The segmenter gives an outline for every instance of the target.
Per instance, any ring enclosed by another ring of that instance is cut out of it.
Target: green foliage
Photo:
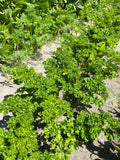
[[[64,115],[66,112],[70,118],[71,114],[72,116],[72,110],[70,105],[67,101],[61,100],[58,98],[56,98],[52,95],[51,95],[47,97],[47,100],[46,100],[40,104],[41,109],[42,107],[42,112],[38,114],[41,114],[42,116],[42,121],[40,122],[45,123],[49,123],[57,117],[59,118],[59,117]]]
[[[8,128],[8,132],[4,132],[1,128],[1,133],[0,135],[2,144],[0,146],[0,155],[1,159],[25,159],[28,157],[30,157],[32,151],[37,151],[38,149],[36,130],[35,132],[34,127],[32,124],[34,120],[33,114],[36,110],[36,109],[39,105],[36,103],[31,103],[30,98],[31,97],[27,97],[23,99],[18,96],[14,97],[9,97],[1,106],[5,112],[12,110],[14,115],[13,117],[9,119],[7,127]],[[29,104],[27,103],[28,101],[29,103]]]
[[[102,130],[106,133],[105,134],[106,138],[110,141],[113,141],[116,136],[117,136],[118,141],[120,137],[119,128],[119,121],[112,118],[112,117],[109,113],[101,112],[100,114],[96,113],[92,112],[94,113],[89,114],[84,110],[82,111],[81,112],[79,116],[78,114],[76,121],[75,132],[77,135],[81,135],[81,138],[85,140],[86,142],[91,141],[93,141],[97,139]]]
[[[74,95],[74,97],[79,99],[81,103],[85,104],[94,103],[98,106],[102,106],[102,100],[97,97],[99,94],[104,101],[107,96],[107,94],[104,82],[105,77],[106,78],[111,78],[117,76],[118,65],[120,62],[120,54],[117,52],[113,51],[112,46],[113,48],[112,43],[107,37],[107,35],[105,39],[105,35],[101,30],[101,32],[95,27],[89,27],[91,28],[84,32],[81,31],[79,37],[72,35],[68,34],[64,36],[65,40],[62,44],[62,45],[63,46],[53,53],[54,54],[56,58],[54,59],[48,59],[44,64],[47,71],[47,76],[48,76],[56,80],[56,81],[64,92],[64,95]],[[104,34],[104,37],[102,38],[101,34]],[[97,36],[97,38],[93,39],[94,36]]]
[[[78,113],[77,117],[74,117],[73,106],[70,105],[69,101],[59,99],[59,95],[60,87],[55,81],[55,80],[49,77],[43,77],[41,73],[36,73],[32,68],[28,69],[26,66],[21,66],[13,69],[8,69],[10,74],[13,74],[12,78],[14,78],[14,83],[18,84],[23,83],[23,87],[20,87],[17,91],[20,95],[9,97],[3,101],[0,105],[0,112],[4,111],[5,116],[11,110],[14,116],[10,118],[7,124],[8,131],[6,133],[2,128],[0,131],[1,144],[0,153],[1,159],[8,159],[12,157],[12,159],[30,159],[39,158],[44,160],[47,159],[61,160],[69,158],[71,151],[76,150],[80,142],[84,140],[86,142],[90,141],[92,142],[97,139],[102,130],[105,132],[106,137],[109,141],[113,141],[115,135],[119,141],[120,137],[120,121],[113,119],[111,115],[107,113],[95,113],[89,114],[85,111],[81,111],[80,114]],[[41,129],[41,135],[40,137],[44,136],[45,142],[46,140],[50,147],[50,151],[45,151],[40,145],[37,140],[38,131],[36,129],[36,125],[37,124],[38,128]]]
[[[32,56],[33,52],[34,52],[44,44],[49,41],[53,39],[53,35],[57,35],[58,33],[62,33],[67,28],[63,28],[68,24],[69,24],[73,21],[74,17],[73,13],[70,17],[71,12],[66,10],[59,9],[59,8],[56,10],[49,5],[48,1],[40,1],[42,2],[36,1],[24,1],[22,0],[18,2],[14,1],[8,2],[0,2],[1,7],[0,14],[0,44],[1,42],[0,49],[0,58],[4,61],[10,60],[15,61],[20,61],[29,57]],[[57,14],[56,18],[55,14]]]
[[[1,23],[0,30],[0,58],[4,61],[10,60],[15,61],[20,61],[29,57],[33,55],[33,51],[34,52],[44,44],[54,37],[60,33],[61,34],[67,30],[67,28],[71,26],[71,22],[74,22],[75,15],[73,14],[75,13],[81,17],[79,18],[85,19],[89,15],[88,19],[92,19],[94,22],[94,18],[99,20],[95,21],[104,25],[101,13],[105,15],[102,16],[106,16],[106,21],[111,23],[111,20],[114,19],[113,23],[115,24],[117,31],[119,31],[119,4],[118,4],[112,8],[108,7],[110,11],[105,11],[108,13],[103,12],[103,8],[108,4],[118,3],[117,1],[113,1],[109,2],[108,0],[104,1],[96,1],[90,0],[92,1],[85,0],[87,1],[79,0],[81,1],[73,0],[53,0],[55,1],[48,0],[42,1],[44,0],[38,1],[22,1],[24,0],[18,1],[6,1],[2,0],[4,1],[0,1],[0,25]],[[99,13],[98,11],[98,7],[100,8]],[[97,11],[97,15],[95,11]]]
[[[113,15],[111,15],[113,12],[115,17],[117,12],[119,18],[119,4],[120,6],[119,0],[101,0],[97,1],[91,0],[92,2],[87,3],[84,8],[84,10],[80,10],[79,14],[80,16],[80,20],[84,20],[87,21],[91,20],[93,21],[95,20],[98,24],[100,21],[101,25],[103,23],[104,26],[104,23],[109,21],[110,23],[112,22],[113,24],[113,18],[111,16]],[[109,17],[108,19],[106,18]]]
[[[83,105],[94,104],[99,107],[103,106],[103,101],[108,97],[104,81],[107,78],[111,79],[117,76],[118,66],[120,63],[120,53],[114,51],[117,42],[120,34],[119,29],[120,18],[119,5],[118,0],[95,1],[93,0],[80,1],[72,0],[58,0],[23,1],[7,1],[1,0],[0,3],[1,8],[0,13],[1,23],[0,30],[0,58],[3,60],[14,60],[18,63],[22,59],[27,58],[28,54],[30,57],[34,51],[45,43],[45,39],[49,39],[53,35],[62,34],[64,39],[60,48],[59,48],[53,53],[54,57],[44,62],[47,73],[46,77],[43,77],[42,73],[36,73],[33,68],[29,68],[22,64],[14,68],[3,66],[2,70],[10,75],[10,79],[14,79],[14,83],[23,86],[16,90],[16,96],[12,96],[7,98],[0,103],[0,113],[4,112],[4,116],[10,111],[12,111],[13,115],[8,121],[6,131],[0,127],[0,159],[3,160],[15,159],[30,160],[67,160],[70,156],[71,151],[75,151],[81,142],[92,142],[98,138],[99,134],[103,131],[107,139],[111,142],[116,138],[120,142],[120,122],[116,120],[109,114],[104,112],[99,113],[89,113],[85,110],[75,113],[76,106],[83,104]],[[71,24],[75,15],[72,13],[74,12],[79,16],[80,20],[90,20],[93,22],[93,26],[84,26],[79,21],[75,24]],[[71,34],[63,34],[67,28],[72,26],[76,27],[75,32],[81,34],[78,36]],[[62,89],[63,93],[63,98],[59,99],[59,93]],[[49,148],[45,149],[44,143],[48,144]]]
[[[55,80],[48,77],[43,77],[42,73],[36,73],[32,67],[29,70],[27,66],[21,65],[23,66],[20,66],[16,68],[10,69],[9,67],[6,69],[10,70],[9,73],[14,75],[10,78],[13,78],[15,83],[18,84],[25,83],[24,86],[19,88],[16,92],[17,93],[23,94],[23,93],[27,92],[26,94],[29,96],[33,96],[34,94],[34,98],[39,101],[40,101],[47,98],[49,94],[52,94],[56,96],[57,95],[58,97],[59,91],[58,85],[55,82]]]
[[[69,119],[67,119],[61,122],[62,123],[58,122],[60,123],[54,122],[50,123],[44,128],[43,133],[44,135],[45,133],[45,138],[48,138],[52,136],[52,139],[50,143],[52,150],[55,150],[56,151],[55,155],[55,159],[68,159],[70,155],[70,152],[75,150],[78,145],[78,141],[75,136],[74,133],[74,124],[73,120]]]

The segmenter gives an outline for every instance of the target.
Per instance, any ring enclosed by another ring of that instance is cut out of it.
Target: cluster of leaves
[[[108,38],[109,33],[106,33],[106,36],[100,29],[99,31],[97,27],[91,27],[85,32],[81,32],[79,37],[72,35],[68,34],[64,36],[65,41],[63,43],[61,48],[60,48],[55,52],[53,54],[56,58],[52,59],[48,59],[44,63],[45,67],[47,71],[47,76],[48,76],[56,80],[57,83],[60,84],[61,90],[65,91],[64,92],[64,95],[69,97],[71,95],[76,98],[80,100],[80,103],[87,104],[91,104],[95,103],[98,107],[102,105],[102,100],[96,95],[100,95],[103,99],[104,101],[106,97],[107,99],[107,94],[104,82],[105,77],[106,78],[112,78],[117,76],[118,65],[120,62],[120,54],[112,49],[113,42],[111,41],[111,37]]]
[[[114,16],[115,16],[115,13],[117,9],[117,14],[119,14],[119,5],[120,5],[120,1],[119,0],[90,0],[89,3],[86,4],[86,5],[84,6],[84,10],[80,10],[79,15],[80,15],[80,20],[86,20],[86,21],[90,21],[91,20],[94,21],[94,19],[96,19],[97,16],[97,20],[95,20],[97,23],[100,22],[100,23],[103,23],[104,26],[104,23],[106,23],[106,22],[108,23],[108,21],[112,23],[113,21],[109,21],[112,17],[111,17],[111,13],[110,12],[109,13],[107,12],[108,14],[106,16],[108,16],[108,17],[106,17],[106,18],[105,17],[103,18],[103,16],[105,16],[105,13],[104,12],[105,12],[105,9],[107,11],[111,9],[112,12],[114,12]],[[103,21],[99,20],[99,17],[101,19],[102,18]],[[104,18],[105,18],[106,20],[104,21]],[[107,19],[107,18],[109,18]],[[118,20],[118,21],[120,21]]]
[[[71,8],[71,3],[73,8],[79,8],[78,2],[84,6],[81,17],[85,18],[86,12],[90,16],[94,24],[94,26],[83,27],[81,23],[76,26],[76,32],[79,32],[79,36],[68,34],[63,34],[64,40],[60,47],[53,53],[54,58],[46,60],[44,63],[47,73],[46,78],[40,73],[36,73],[33,68],[29,68],[23,65],[23,64],[15,68],[8,67],[5,69],[11,76],[15,84],[23,84],[16,92],[16,96],[6,98],[0,105],[0,112],[4,112],[4,116],[11,110],[14,116],[7,121],[7,132],[0,128],[0,159],[3,160],[15,159],[44,160],[65,160],[69,158],[71,151],[76,150],[76,149],[82,141],[88,142],[92,142],[98,138],[99,134],[103,131],[109,141],[113,141],[116,137],[120,142],[120,122],[114,119],[110,114],[102,112],[100,114],[94,113],[89,114],[85,109],[75,115],[76,106],[83,104],[95,104],[99,107],[103,105],[103,102],[107,96],[104,80],[107,78],[112,78],[117,76],[118,66],[120,63],[120,53],[113,50],[115,47],[118,40],[120,18],[119,5],[103,9],[101,15],[99,11],[97,15],[91,14],[89,6],[92,4],[92,9],[94,8],[94,4],[99,3],[105,5],[100,1],[71,1],[67,0],[59,1],[31,1],[19,2],[13,1],[10,3],[2,0],[2,5],[8,7],[11,15],[7,14],[1,14],[1,16],[8,16],[4,25],[4,21],[1,22],[1,27],[8,27],[1,34],[2,39],[7,37],[7,33],[9,35],[2,45],[6,46],[6,53],[0,52],[4,55],[8,54],[7,48],[11,47],[11,53],[14,49],[17,51],[24,48],[23,47],[31,49],[29,42],[34,40],[34,35],[38,34],[38,37],[45,33],[53,33],[64,25],[63,23],[67,24],[65,16],[68,12],[68,10],[61,10],[64,8]],[[19,44],[24,46],[15,45],[17,46],[11,44],[17,36],[15,37],[15,31],[18,31],[18,27],[23,27],[26,32],[25,36],[29,36],[28,40],[21,36],[22,40]],[[10,26],[8,25],[13,21],[15,22],[16,28],[9,30]],[[59,94],[62,89],[63,93],[63,98],[59,99]],[[50,25],[46,23],[49,17],[51,18]],[[45,148],[43,142],[47,144],[50,148]],[[13,9],[17,15],[13,16]],[[43,27],[40,31],[38,27]],[[14,35],[14,39],[9,37]],[[51,6],[52,10],[48,10]],[[60,14],[62,11],[63,15]],[[20,3],[20,8],[18,7]],[[35,23],[33,23],[35,18]],[[41,22],[43,26],[40,25]],[[7,20],[11,21],[10,23]]]
[[[15,83],[25,83],[23,87],[19,88],[17,91],[18,95],[5,99],[0,105],[0,112],[4,111],[5,116],[11,109],[14,115],[7,123],[8,132],[6,132],[2,129],[0,129],[0,158],[4,160],[5,159],[30,159],[53,160],[58,160],[68,159],[72,150],[76,150],[76,149],[83,140],[86,142],[91,141],[91,142],[97,139],[101,131],[104,131],[106,136],[109,141],[113,140],[115,136],[120,140],[120,121],[113,119],[111,115],[103,112],[99,114],[97,113],[88,114],[84,109],[79,113],[75,119],[71,104],[66,100],[62,100],[58,97],[58,93],[59,87],[54,86],[56,85],[54,80],[50,78],[43,77],[40,73],[36,73],[32,68],[28,69],[27,67],[21,67],[17,69],[12,69],[10,73],[14,74]],[[45,151],[37,141],[37,133],[35,125],[35,122],[42,131],[42,135],[40,136],[40,140],[43,135],[45,139],[50,146],[50,151]],[[35,119],[39,117],[39,119]]]
[[[71,11],[67,10],[63,10],[62,8],[55,9],[53,5],[48,4],[48,1],[22,1],[24,0],[18,1],[7,1],[1,0],[3,1],[0,1],[0,32],[0,59],[7,61],[7,59],[13,60],[17,61],[18,60],[24,59],[32,55],[34,51],[35,51],[48,41],[48,40],[53,39],[53,35],[57,35],[58,33],[62,33],[66,28],[63,27],[71,23],[74,19],[74,14],[71,14]]]
[[[98,5],[100,9],[101,7],[102,9],[104,3],[104,5],[109,3],[109,0],[104,0],[106,1],[101,0],[96,1],[92,0],[52,0],[54,1],[48,0],[42,0],[38,1],[30,0],[32,1],[24,0],[18,1],[10,0],[12,1],[1,0],[0,3],[0,44],[0,59],[2,59],[2,61],[12,60],[17,62],[24,59],[27,59],[28,56],[33,56],[33,53],[44,44],[49,41],[53,39],[56,35],[61,34],[67,30],[67,28],[70,28],[71,24],[77,16],[84,17],[83,19],[85,19],[85,15],[91,15],[90,13],[96,10],[98,10]],[[117,3],[115,0],[114,1]]]

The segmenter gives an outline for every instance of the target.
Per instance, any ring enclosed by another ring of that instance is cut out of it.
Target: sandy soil
[[[116,152],[112,144],[107,141],[103,133],[101,133],[97,141],[96,140],[93,144],[85,145],[87,144],[82,144],[84,145],[78,147],[78,149],[74,152],[71,153],[71,156],[69,160],[120,160],[120,155],[116,153]],[[111,102],[113,101],[117,103],[118,103],[118,101],[117,97],[110,92],[110,90],[114,91],[119,97],[120,93],[120,74],[119,72],[119,77],[111,80],[106,80],[106,86],[108,89],[110,98],[106,100],[106,101],[101,109],[102,110],[111,113],[114,117],[118,118],[118,116],[119,110],[115,107],[113,106]],[[60,43],[53,43],[51,44],[50,44],[43,46],[41,50],[38,50],[42,53],[42,58],[40,61],[30,60],[27,62],[26,63],[28,67],[32,67],[34,68],[36,72],[42,72],[45,77],[45,70],[43,64],[42,66],[42,62],[48,58],[52,57],[52,52],[56,50],[59,46],[60,48]],[[6,78],[2,73],[0,70],[0,102],[5,98],[9,96],[15,95],[15,92],[18,87],[20,86],[13,84],[10,86],[9,87],[6,83]],[[0,115],[0,127],[4,128],[5,130],[7,125],[6,122],[12,115],[12,114],[10,111],[9,114],[5,116],[3,116],[2,112]],[[94,105],[90,108],[88,108],[88,111],[91,112],[100,112],[99,108],[98,110]],[[120,51],[120,41],[119,41],[116,51]]]

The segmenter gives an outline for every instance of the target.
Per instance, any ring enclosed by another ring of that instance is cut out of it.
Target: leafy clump
[[[56,80],[56,81],[64,92],[64,95],[68,95],[67,96],[72,94],[75,98],[79,99],[81,103],[85,104],[94,103],[98,106],[102,106],[102,100],[98,98],[97,94],[98,96],[99,94],[104,101],[107,96],[107,94],[104,81],[105,78],[111,78],[117,76],[118,65],[120,60],[119,57],[119,53],[115,53],[111,47],[106,42],[106,41],[103,36],[103,40],[99,41],[98,40],[98,39],[94,42],[91,37],[96,34],[96,36],[100,37],[99,32],[96,32],[97,28],[95,27],[90,27],[92,28],[83,33],[81,32],[79,37],[72,35],[68,35],[70,34],[65,35],[65,40],[62,45],[63,46],[53,53],[54,54],[56,58],[54,59],[48,59],[44,64],[46,68],[48,76]],[[93,32],[90,31],[93,30]]]
[[[1,9],[0,12],[0,43],[1,41],[0,50],[0,59],[5,62],[12,60],[13,62],[20,61],[24,59],[25,60],[29,57],[35,56],[33,54],[33,53],[44,44],[54,38],[54,36],[65,31],[68,24],[72,22],[74,18],[74,14],[73,14],[68,10],[59,9],[59,8],[55,10],[53,6],[52,7],[52,2],[44,1],[46,2],[40,1],[42,2],[36,1],[37,2],[32,1],[28,2],[27,0],[25,1],[22,0],[18,2],[14,1],[8,2],[4,2],[4,0],[0,2]],[[55,6],[56,2],[54,2]],[[69,14],[71,14],[70,18]]]

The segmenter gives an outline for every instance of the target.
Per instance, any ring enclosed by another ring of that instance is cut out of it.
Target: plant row
[[[12,0],[11,1],[1,0],[0,3],[0,60],[5,63],[9,61],[11,61],[17,64],[18,64],[18,62],[24,59],[25,60],[29,57],[38,58],[40,54],[37,54],[37,49],[41,47],[44,44],[51,40],[55,39],[58,34],[62,35],[61,34],[67,31],[67,29],[73,26],[72,22],[73,22],[79,17],[83,19],[84,20],[89,20],[89,12],[95,13],[101,10],[102,7],[108,5],[109,3],[111,4],[115,4],[120,1],[118,0],[112,0],[114,1],[106,0],[95,1],[93,0],[52,0],[54,1],[48,0],[44,0],[36,1],[32,0],[30,1],[26,0],[22,0],[18,1]]]
[[[117,76],[118,67],[120,63],[120,53],[114,51],[114,50],[119,39],[120,13],[120,4],[116,0],[117,5],[106,6],[100,0],[102,6],[99,10],[97,14],[94,8],[95,4],[94,3],[84,6],[83,10],[80,10],[81,17],[75,25],[74,23],[76,35],[68,33],[62,34],[64,40],[59,48],[53,54],[53,58],[45,60],[44,64],[46,71],[46,78],[40,73],[36,73],[33,68],[29,68],[22,64],[13,68],[4,66],[2,71],[9,73],[15,84],[24,84],[16,92],[16,96],[12,96],[5,99],[0,105],[0,112],[4,112],[4,116],[10,111],[12,111],[13,115],[7,122],[7,132],[0,128],[0,159],[3,160],[15,159],[22,160],[66,160],[70,157],[71,151],[76,150],[78,146],[82,143],[92,142],[98,138],[99,134],[103,131],[107,139],[111,142],[116,138],[120,142],[120,121],[113,118],[111,114],[103,112],[99,113],[87,113],[87,105],[95,104],[97,107],[101,107],[108,96],[105,86],[104,80],[107,78],[111,79]],[[90,21],[94,24],[86,26],[84,23],[80,22],[85,19],[87,14]],[[60,92],[62,91],[63,95],[64,96],[60,97]],[[65,5],[69,1],[64,1]],[[93,5],[91,10],[91,5]]]

